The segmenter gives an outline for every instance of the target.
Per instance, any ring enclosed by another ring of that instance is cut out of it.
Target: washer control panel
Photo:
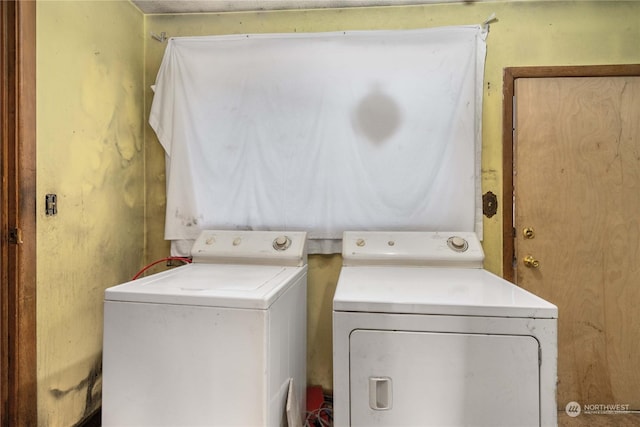
[[[343,237],[343,265],[409,265],[432,266],[452,266],[476,268],[481,268],[483,263],[484,255],[481,244],[476,234],[472,232],[396,232],[368,231],[366,232],[344,232]]]
[[[292,266],[304,265],[306,261],[306,232],[282,231],[210,230],[203,230],[195,242],[191,251],[194,262],[209,263],[225,263],[258,264]]]
[[[447,240],[447,245],[453,250],[457,252],[463,252],[467,251],[469,246],[468,241],[463,238],[464,237],[457,236],[453,236],[448,239]]]

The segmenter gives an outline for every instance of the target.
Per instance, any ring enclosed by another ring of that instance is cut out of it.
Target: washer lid
[[[499,277],[483,269],[470,268],[400,267],[365,266],[361,267],[342,267],[333,303],[334,311],[422,314],[533,318],[557,318],[557,307],[550,303]]]
[[[295,267],[258,265],[216,264],[200,264],[194,263],[132,281],[105,290],[105,301],[114,301],[169,304],[254,309],[266,309],[299,278],[306,274],[307,266]]]

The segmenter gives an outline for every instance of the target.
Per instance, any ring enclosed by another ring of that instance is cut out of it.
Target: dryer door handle
[[[392,379],[388,377],[369,377],[369,404],[371,409],[376,410],[390,410],[392,407]]]

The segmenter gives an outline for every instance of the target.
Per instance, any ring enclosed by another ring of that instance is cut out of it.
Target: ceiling
[[[464,2],[472,2],[472,0],[354,0],[131,0],[145,14],[205,13],[211,13],[241,11],[279,10],[292,9],[335,8],[370,6],[383,6],[417,4]]]

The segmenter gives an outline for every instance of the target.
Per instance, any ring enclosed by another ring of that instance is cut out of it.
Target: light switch
[[[45,212],[46,216],[52,216],[57,214],[57,195],[55,194],[46,194],[45,197]]]

